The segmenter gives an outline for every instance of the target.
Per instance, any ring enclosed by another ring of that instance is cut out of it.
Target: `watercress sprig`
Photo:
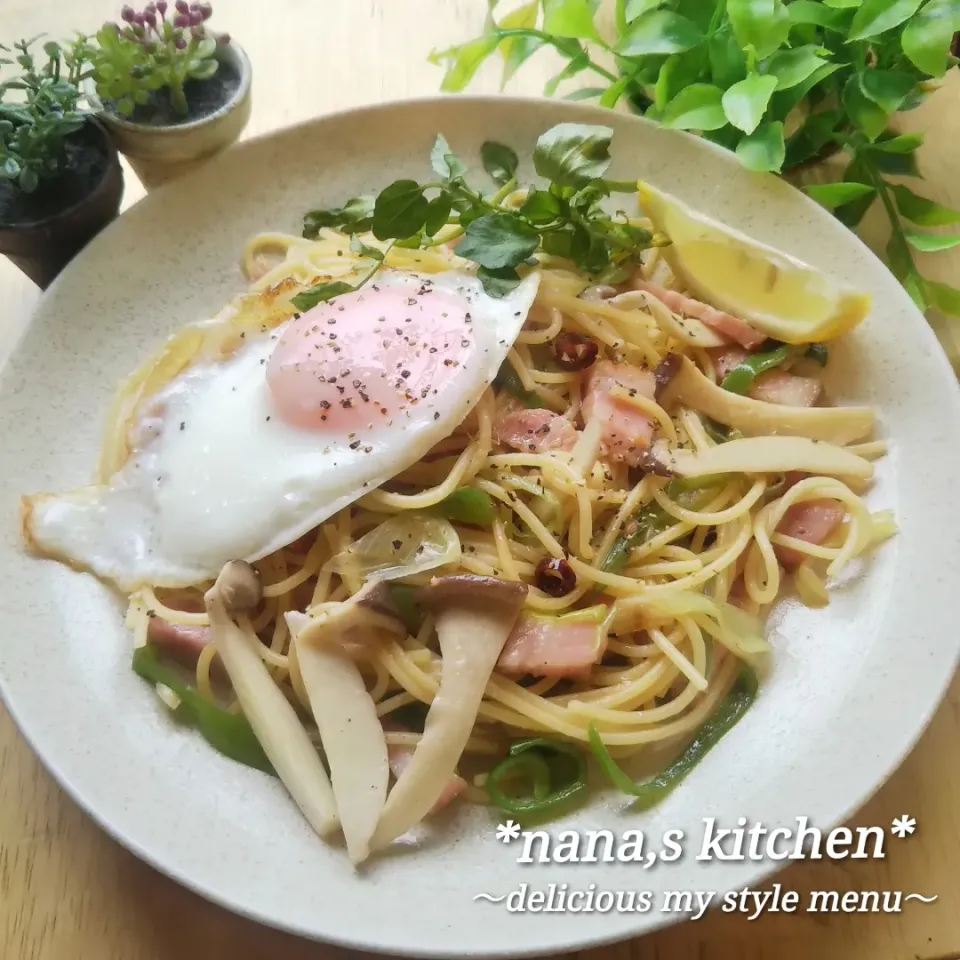
[[[425,248],[457,239],[456,254],[478,265],[477,274],[489,296],[502,297],[520,283],[519,267],[535,265],[537,251],[568,260],[599,282],[623,280],[639,263],[640,252],[652,245],[667,242],[631,221],[624,211],[611,216],[600,204],[613,193],[635,193],[637,183],[607,180],[612,130],[608,127],[564,123],[549,129],[538,139],[533,156],[534,171],[549,185],[529,187],[519,203],[504,204],[517,189],[518,156],[511,147],[489,140],[481,146],[481,162],[496,188],[492,193],[475,189],[467,180],[468,167],[439,134],[431,152],[431,165],[438,179],[425,183],[403,178],[385,187],[377,197],[354,197],[338,208],[312,210],[304,216],[303,236],[314,239],[322,228],[333,228],[352,235],[351,250],[374,260],[374,267],[354,284],[341,280],[316,285],[294,298],[294,305],[302,311],[340,294],[358,289],[374,275],[386,253],[361,242],[357,235],[370,231],[379,242],[392,241],[391,246]]]
[[[960,317],[960,289],[923,278],[914,259],[914,251],[931,252],[960,245],[960,236],[916,229],[960,225],[960,213],[937,204],[899,182],[903,177],[919,177],[915,154],[923,139],[917,134],[898,136],[888,128],[893,116],[918,105],[957,60],[949,48],[960,25],[960,0],[616,0],[611,31],[602,29],[596,16],[601,0],[529,0],[498,19],[498,0],[492,0],[483,36],[431,55],[431,61],[447,66],[441,88],[451,92],[465,89],[485,60],[500,53],[504,83],[538,50],[550,46],[568,61],[543,91],[552,96],[563,82],[590,72],[590,84],[569,92],[569,99],[593,99],[610,108],[624,98],[633,109],[669,128],[693,131],[735,152],[743,166],[800,180],[804,169],[836,153],[845,156],[840,182],[806,187],[807,192],[853,228],[877,201],[891,222],[891,238],[886,250],[887,262],[921,309],[932,307]]]

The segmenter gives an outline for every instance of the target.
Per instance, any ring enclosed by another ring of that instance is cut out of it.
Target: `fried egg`
[[[458,272],[422,275],[383,269],[361,290],[339,296],[256,337],[247,335],[229,359],[194,362],[157,394],[134,428],[131,455],[109,482],[61,495],[45,494],[24,499],[24,534],[37,551],[107,578],[128,592],[141,585],[188,586],[215,577],[224,563],[235,558],[255,561],[284,546],[410,466],[460,425],[494,378],[523,325],[540,283],[535,271],[502,299],[487,295],[476,277]]]

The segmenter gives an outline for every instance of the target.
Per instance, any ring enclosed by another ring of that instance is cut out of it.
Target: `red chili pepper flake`
[[[561,597],[567,595],[575,589],[577,581],[576,575],[568,562],[564,559],[549,557],[540,561],[535,570],[535,585],[543,592],[554,597]]]
[[[554,341],[554,351],[557,363],[563,370],[572,371],[578,371],[586,369],[594,363],[598,355],[599,349],[597,343],[589,337],[568,331],[559,335]]]

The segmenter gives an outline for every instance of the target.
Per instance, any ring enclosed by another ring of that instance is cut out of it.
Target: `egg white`
[[[192,585],[215,577],[225,562],[235,559],[257,560],[286,545],[417,461],[438,441],[456,429],[492,381],[522,327],[539,287],[539,273],[533,273],[501,300],[487,296],[476,277],[453,271],[429,276],[430,283],[468,301],[476,347],[445,390],[391,421],[364,433],[362,447],[351,449],[348,437],[295,428],[277,416],[266,380],[266,362],[286,327],[282,326],[258,340],[249,341],[227,362],[191,366],[156,397],[162,413],[162,430],[142,430],[143,443],[107,485],[86,487],[68,494],[25,498],[24,533],[38,551],[90,571],[130,591],[144,584],[173,587]],[[425,277],[385,269],[377,278],[378,285],[421,286]]]

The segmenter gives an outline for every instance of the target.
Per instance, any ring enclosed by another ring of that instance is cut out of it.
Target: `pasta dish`
[[[748,709],[768,657],[764,614],[788,590],[812,607],[829,603],[828,586],[896,529],[890,513],[871,511],[864,499],[886,444],[874,438],[875,414],[867,407],[830,405],[822,382],[832,340],[859,324],[870,299],[803,264],[704,217],[652,185],[607,180],[607,128],[563,124],[540,137],[533,165],[546,185],[522,185],[512,149],[487,142],[481,159],[494,187],[481,189],[441,136],[432,154],[434,182],[396,181],[377,196],[306,214],[303,236],[268,231],[248,239],[241,254],[248,287],[215,318],[183,328],[118,387],[94,484],[73,492],[24,497],[22,532],[32,550],[98,576],[126,594],[135,668],[171,710],[229,758],[278,776],[320,836],[342,834],[357,864],[454,800],[492,805],[530,823],[565,813],[588,799],[591,765],[643,809],[665,798]],[[638,781],[629,771],[638,760],[655,773]]]

